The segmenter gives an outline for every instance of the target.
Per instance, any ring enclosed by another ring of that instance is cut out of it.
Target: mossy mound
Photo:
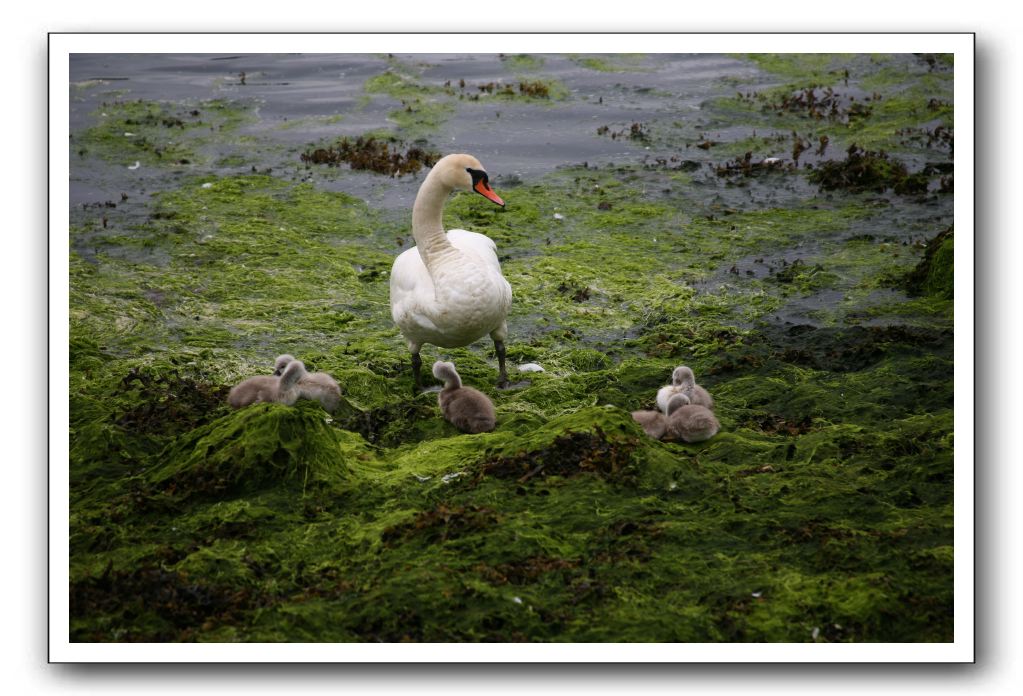
[[[637,460],[636,453],[643,443],[644,434],[628,414],[613,408],[591,407],[553,420],[529,435],[519,438],[511,445],[487,458],[479,470],[479,475],[513,479],[523,483],[535,477],[559,476],[564,477],[587,473],[595,474],[611,480],[621,480],[635,477]]]
[[[310,485],[335,485],[345,480],[347,471],[335,432],[326,424],[323,412],[316,403],[300,402],[295,408],[274,404],[253,404],[181,437],[160,456],[167,463],[148,473],[147,480],[158,489],[176,497],[249,493],[271,486],[282,486],[303,491]]]

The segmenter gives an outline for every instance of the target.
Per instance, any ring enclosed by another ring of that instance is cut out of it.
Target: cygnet
[[[689,367],[683,365],[675,368],[672,374],[672,384],[661,388],[658,392],[656,399],[657,407],[668,416],[668,403],[674,395],[681,393],[687,396],[690,404],[703,406],[709,409],[713,409],[713,400],[709,393],[702,387],[696,384],[693,372]]]
[[[642,410],[632,412],[632,417],[643,429],[646,434],[651,437],[658,440],[662,438],[666,429],[666,417],[660,411]]]
[[[453,363],[438,361],[433,364],[433,375],[444,383],[444,387],[438,395],[438,403],[445,418],[457,428],[465,433],[479,433],[492,431],[496,424],[496,415],[494,405],[486,395],[473,388],[463,386]]]
[[[257,402],[280,403],[287,405],[293,405],[299,397],[299,392],[297,384],[303,374],[307,374],[301,361],[294,361],[289,364],[280,377],[274,376],[258,376],[249,378],[238,384],[228,394],[228,404],[235,408],[240,408]]]
[[[327,412],[334,413],[340,401],[341,394],[339,385],[331,376],[323,372],[310,373],[305,371],[298,383],[299,397],[318,401]],[[296,360],[290,353],[276,357],[274,375],[281,375],[288,365]]]
[[[701,405],[689,403],[687,397],[683,394],[677,394],[668,403],[669,414],[666,422],[665,439],[680,440],[690,443],[704,441],[714,436],[720,430],[720,424],[712,412],[707,408]]]

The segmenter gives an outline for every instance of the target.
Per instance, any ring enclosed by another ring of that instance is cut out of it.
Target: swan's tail
[[[432,370],[434,377],[445,383],[445,388],[452,389],[461,388],[462,383],[453,363],[449,362],[438,361],[434,363]]]

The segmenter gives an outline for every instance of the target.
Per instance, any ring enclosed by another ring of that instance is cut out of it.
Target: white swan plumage
[[[390,298],[392,318],[401,331],[412,355],[413,375],[416,387],[421,388],[419,349],[426,343],[448,348],[468,345],[488,334],[493,340],[499,363],[499,386],[507,383],[504,342],[507,337],[507,316],[512,300],[511,287],[502,274],[495,243],[484,235],[460,229],[444,231],[442,213],[447,198],[454,190],[472,190],[503,207],[504,201],[490,188],[488,175],[476,158],[466,154],[451,154],[439,160],[421,185],[413,207],[412,232],[417,245],[395,258],[390,277]]]

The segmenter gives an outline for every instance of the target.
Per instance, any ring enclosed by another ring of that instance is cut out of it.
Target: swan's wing
[[[434,294],[433,282],[426,268],[416,247],[412,247],[398,256],[393,263],[390,278],[390,300],[394,320],[401,325],[400,317],[414,310],[414,305],[420,302],[425,298],[432,298]]]
[[[395,258],[392,266],[390,278],[390,288],[393,300],[396,292],[400,295],[409,295],[417,292],[424,292],[426,287],[432,288],[432,280],[422,260],[417,247],[412,247]]]
[[[448,232],[448,238],[456,248],[475,254],[496,272],[496,277],[500,278],[505,290],[505,296],[502,302],[506,311],[510,306],[512,295],[511,286],[503,276],[497,254],[495,241],[484,235],[460,229],[455,229]]]
[[[431,333],[437,331],[437,327],[430,317],[433,307],[435,294],[433,281],[416,247],[412,247],[398,256],[392,266],[390,281],[390,298],[392,318],[407,339],[417,343],[422,342]]]
[[[410,345],[426,342],[444,346],[462,345],[478,336],[479,324],[487,324],[489,320],[480,317],[498,312],[504,317],[511,303],[511,286],[502,276],[494,242],[484,235],[463,230],[453,230],[448,233],[448,239],[456,249],[465,255],[468,264],[456,264],[456,269],[447,269],[456,275],[467,276],[468,283],[438,281],[443,285],[445,299],[443,305],[438,305],[435,283],[415,246],[396,257],[392,268],[390,287],[392,317]],[[500,280],[498,295],[494,296],[492,290],[496,279]]]
[[[393,300],[396,291],[401,294],[423,297],[433,297],[434,293],[433,281],[424,263],[417,247],[411,247],[396,258],[392,267],[390,286]],[[496,252],[496,245],[488,236],[455,228],[447,233],[448,239],[454,247],[460,251],[467,252],[479,258],[495,269],[501,271]]]
[[[459,250],[473,253],[486,262],[496,270],[500,272],[500,265],[497,255],[495,242],[485,235],[460,229],[454,229],[447,232],[448,240]]]

